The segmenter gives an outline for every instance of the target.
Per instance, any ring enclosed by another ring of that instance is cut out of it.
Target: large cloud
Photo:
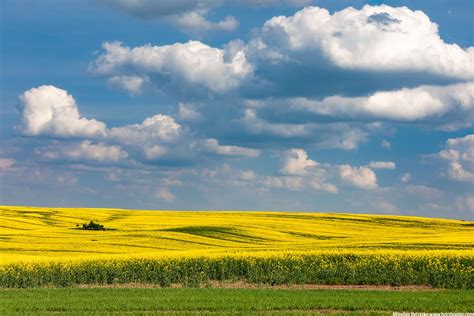
[[[107,42],[103,44],[104,51],[89,68],[96,74],[114,77],[123,73],[133,72],[137,76],[151,75],[160,89],[166,85],[178,90],[183,89],[183,83],[188,87],[201,88],[218,93],[226,92],[239,86],[241,81],[252,72],[252,67],[247,61],[243,52],[235,45],[231,45],[225,50],[211,47],[198,41],[190,41],[184,44],[178,43],[173,45],[155,46],[147,45],[131,49],[118,42]]]
[[[260,30],[260,34],[249,41],[245,47],[246,58],[253,65],[255,80],[242,87],[245,96],[251,98],[284,98],[301,97],[319,100],[326,97],[362,97],[382,91],[413,89],[422,85],[443,85],[474,80],[473,64],[474,48],[462,48],[455,44],[447,44],[439,36],[437,27],[422,11],[413,11],[405,7],[395,8],[384,6],[365,6],[360,10],[348,8],[331,15],[325,8],[307,7],[288,17],[280,16],[268,20]],[[408,117],[419,114],[415,109],[407,114]],[[376,114],[378,109],[368,108],[370,114]],[[418,101],[429,101],[428,98],[417,97]],[[407,98],[412,96],[399,95],[398,98]]]
[[[260,102],[261,107],[267,107],[272,109],[283,116],[292,113],[303,112],[323,117],[330,117],[334,120],[381,120],[404,121],[410,122],[423,120],[428,121],[436,121],[443,116],[447,120],[456,120],[460,122],[465,122],[468,126],[474,115],[474,82],[444,86],[422,86],[415,88],[390,91],[380,91],[364,97],[352,97],[332,96],[321,99],[303,97],[279,99],[270,99]]]
[[[106,132],[106,127],[104,123],[91,119],[87,119],[80,116],[77,106],[73,97],[64,90],[51,86],[39,86],[41,87],[31,89],[23,93],[20,97],[22,104],[22,118],[20,127],[25,135],[32,136],[44,135],[88,137],[97,136],[104,136]]]
[[[39,86],[41,87],[31,89],[25,92],[19,97],[22,104],[21,111],[21,123],[19,127],[25,135],[36,136],[77,137],[110,139],[115,139],[123,143],[141,143],[158,141],[169,142],[174,140],[180,136],[181,131],[181,127],[172,117],[160,114],[147,118],[140,124],[127,125],[121,127],[107,128],[105,123],[91,119],[87,119],[80,116],[77,105],[73,97],[64,90],[51,86]]]
[[[366,5],[360,10],[350,7],[331,15],[326,9],[315,7],[307,7],[288,17],[282,16],[275,17],[267,21],[261,30],[262,34],[251,43],[251,53],[271,59],[276,62],[289,61],[311,64],[322,69],[328,63],[337,68],[355,72],[359,71],[388,72],[426,73],[461,79],[473,79],[472,64],[473,48],[463,49],[455,44],[447,44],[439,37],[437,25],[431,21],[428,16],[421,11],[413,11],[405,7],[394,8],[386,5],[376,6]]]

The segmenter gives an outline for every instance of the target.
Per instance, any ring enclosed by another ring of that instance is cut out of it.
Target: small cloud
[[[179,105],[179,109],[178,116],[180,120],[185,121],[197,121],[201,119],[202,119],[202,115],[196,110],[192,104],[188,104],[180,102]]]
[[[473,134],[458,138],[453,138],[446,140],[445,149],[431,156],[433,156],[448,162],[448,166],[446,172],[446,177],[454,181],[463,182],[474,182],[474,134]]]
[[[339,174],[342,181],[354,187],[364,189],[375,189],[378,187],[377,183],[377,179],[376,175],[374,171],[368,167],[364,166],[358,167],[353,167],[349,165],[340,165],[339,168]]]
[[[400,179],[402,182],[406,182],[405,183],[410,181],[411,179],[412,178],[410,173],[408,172],[404,174],[403,174]]]
[[[198,0],[186,1],[180,0],[173,1],[135,0],[131,1],[125,0],[94,0],[100,3],[107,5],[112,8],[119,10],[137,18],[148,20],[157,20],[171,24],[176,26],[185,33],[199,35],[212,31],[232,31],[239,27],[239,22],[232,16],[226,16],[223,20],[216,22],[209,21],[206,17],[212,9],[219,5],[220,1]]]
[[[110,87],[124,90],[128,92],[133,95],[138,95],[142,93],[142,90],[147,83],[149,83],[149,77],[131,76],[113,76],[108,79],[107,82]]]
[[[108,173],[104,176],[105,180],[112,182],[116,182],[120,180],[120,178],[118,174],[114,172],[110,172],[112,173]]]
[[[75,176],[68,174],[64,174],[56,176],[56,181],[60,183],[60,184],[71,185],[77,184],[78,180],[79,179]]]
[[[380,145],[381,145],[382,148],[391,149],[391,144],[388,140],[384,139],[383,139]]]
[[[383,200],[379,200],[375,202],[374,205],[377,209],[377,211],[381,212],[382,213],[396,213],[398,209],[398,207],[392,203],[388,201]]]
[[[300,175],[298,176],[306,175],[309,169],[316,167],[318,163],[308,158],[306,150],[293,148],[285,152],[283,156],[283,165],[280,171],[282,174],[289,175]]]
[[[239,22],[232,16],[227,16],[222,20],[217,22],[213,22],[206,19],[201,13],[197,12],[191,12],[182,15],[174,19],[173,23],[184,32],[189,34],[193,34],[199,36],[209,32],[216,31],[232,31],[236,30],[239,26]]]
[[[431,199],[438,198],[444,193],[438,189],[423,185],[409,185],[405,188],[408,193],[414,194],[418,196],[422,196],[422,197]]]
[[[304,181],[303,177],[289,176],[282,176],[276,177],[272,176],[274,177],[267,177],[263,180],[263,184],[265,187],[274,188],[285,188],[294,191],[298,191],[304,188]]]
[[[329,183],[322,182],[320,179],[314,178],[310,180],[310,185],[314,190],[319,191],[323,191],[328,193],[332,193],[334,194],[339,192],[339,191],[336,185]]]
[[[162,181],[164,185],[171,186],[183,186],[183,182],[181,180],[177,179],[170,178],[166,178]]]
[[[128,157],[128,153],[123,150],[120,146],[111,145],[107,145],[103,143],[94,143],[88,140],[86,140],[74,145],[58,145],[50,146],[45,149],[38,149],[37,152],[42,158],[49,160],[59,160],[63,159],[77,162],[86,161],[109,162],[116,162]]]
[[[391,170],[396,169],[396,165],[394,162],[388,161],[387,162],[383,161],[373,161],[369,163],[369,167],[375,169],[384,169]]]
[[[463,211],[474,212],[474,195],[465,195],[467,196],[458,197],[456,200],[456,207],[459,211]]]
[[[244,157],[255,158],[260,155],[260,150],[249,148],[237,146],[221,145],[219,143],[216,139],[209,138],[198,142],[198,146],[202,151],[226,156],[240,156]]]
[[[247,181],[252,181],[256,179],[257,178],[255,174],[252,170],[243,170],[245,171],[241,171],[239,178],[240,180]]]
[[[155,195],[157,198],[166,202],[172,202],[175,200],[175,196],[168,188],[164,187],[160,187],[156,189],[155,194]]]
[[[0,173],[6,172],[11,170],[11,169],[16,162],[14,159],[4,158],[0,158]]]
[[[150,160],[154,160],[158,158],[162,157],[168,153],[168,148],[164,146],[156,145],[150,147],[146,147],[143,149],[144,153],[146,159]]]

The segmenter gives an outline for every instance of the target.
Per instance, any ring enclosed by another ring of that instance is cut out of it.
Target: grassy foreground
[[[297,289],[225,289],[207,288],[201,289],[179,288],[90,288],[86,289],[72,288],[45,288],[41,289],[19,289],[0,290],[0,315],[28,314],[41,315],[60,314],[83,315],[138,314],[196,314],[209,313],[224,314],[278,313],[306,313],[325,312],[340,313],[349,312],[389,314],[394,311],[439,312],[474,312],[473,290],[463,290],[378,291],[368,290],[319,290]]]

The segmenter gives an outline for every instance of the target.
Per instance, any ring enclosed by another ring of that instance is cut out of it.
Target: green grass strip
[[[407,291],[354,290],[270,289],[266,288],[256,289],[190,288],[39,288],[37,289],[12,289],[0,290],[0,315],[64,315],[157,314],[200,314],[207,313],[222,314],[295,313],[307,313],[328,312],[341,313],[348,312],[389,314],[394,311],[423,312],[474,312],[474,290],[429,290]]]

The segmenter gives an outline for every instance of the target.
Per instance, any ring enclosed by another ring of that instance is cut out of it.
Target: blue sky
[[[370,1],[312,0],[153,1],[149,0],[21,1],[5,0],[1,2],[0,140],[0,204],[151,209],[229,209],[342,212],[394,214],[474,219],[474,138],[473,1]]]

